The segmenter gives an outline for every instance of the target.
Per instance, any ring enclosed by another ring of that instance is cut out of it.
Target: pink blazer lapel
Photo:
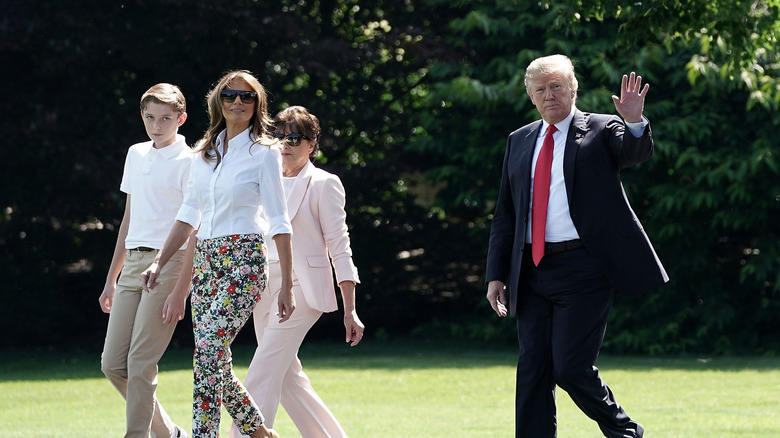
[[[307,162],[307,163],[298,175],[290,191],[287,195],[287,202],[288,214],[291,221],[294,218],[298,211],[302,203],[309,186],[314,167],[311,162]]]

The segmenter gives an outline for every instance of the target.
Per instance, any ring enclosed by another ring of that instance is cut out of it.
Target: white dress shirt
[[[236,234],[262,234],[272,237],[278,234],[293,234],[288,214],[282,184],[282,173],[281,154],[279,149],[260,144],[253,144],[249,128],[229,141],[228,153],[224,154],[224,141],[226,134],[224,130],[218,135],[215,147],[223,155],[220,164],[216,166],[216,160],[206,162],[200,153],[193,162],[185,197],[176,219],[199,229],[197,235],[200,240]],[[264,218],[264,210],[268,219]]]
[[[175,142],[163,148],[157,149],[153,147],[153,141],[139,143],[130,147],[127,154],[120,190],[130,196],[130,219],[125,245],[126,249],[145,247],[160,249],[175,221],[176,215],[182,203],[194,154],[182,135],[177,134]],[[186,242],[182,248],[186,247]]]
[[[271,238],[267,243],[267,260],[270,262],[279,262],[279,257],[277,248],[274,241]],[[285,201],[287,196],[290,192],[294,183],[295,183],[296,177],[283,177],[283,185],[285,196]]]
[[[554,145],[551,172],[545,235],[545,242],[561,242],[570,240],[579,239],[579,235],[571,219],[563,171],[563,165],[566,140],[576,107],[572,106],[570,114],[563,120],[555,124],[557,130],[553,135]],[[531,194],[533,194],[534,175],[536,164],[549,124],[543,120],[543,125],[538,137],[532,160],[531,179]],[[641,137],[648,122],[643,115],[642,122],[626,123],[628,131],[637,138]],[[531,198],[528,219],[526,242],[531,243],[533,196]]]

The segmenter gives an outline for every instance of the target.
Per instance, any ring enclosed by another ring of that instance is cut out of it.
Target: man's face
[[[530,82],[528,92],[532,102],[536,107],[543,119],[550,124],[555,124],[565,119],[570,113],[574,102],[575,94],[571,87],[567,77],[564,73],[558,72],[553,72]]]

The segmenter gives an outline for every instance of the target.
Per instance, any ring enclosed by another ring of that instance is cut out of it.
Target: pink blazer
[[[293,269],[307,301],[312,308],[325,312],[332,312],[338,308],[333,276],[334,269],[337,283],[348,281],[359,283],[357,268],[353,263],[345,211],[345,190],[339,178],[307,162],[306,166],[301,170],[287,195],[287,204],[293,230],[292,242],[293,256]]]

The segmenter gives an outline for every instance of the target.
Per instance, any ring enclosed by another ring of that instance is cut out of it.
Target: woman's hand
[[[164,324],[176,323],[184,318],[186,310],[186,302],[189,295],[190,277],[187,273],[191,271],[191,263],[189,267],[186,263],[182,270],[183,272],[175,287],[167,297],[162,309],[162,316]]]
[[[282,281],[281,282],[281,288],[278,299],[278,308],[279,324],[288,320],[295,309],[295,299],[292,290],[293,275],[292,260],[292,256],[291,235],[287,233],[281,233],[273,236],[279,258]]]
[[[156,281],[160,273],[161,269],[159,262],[156,258],[155,261],[142,273],[140,277],[141,285],[144,291],[148,292],[159,284],[161,284]]]
[[[279,323],[283,323],[289,319],[296,306],[295,301],[294,295],[292,291],[292,287],[283,283],[278,299],[278,311],[277,316],[279,316]]]
[[[154,261],[141,275],[141,284],[144,291],[148,292],[159,284],[157,279],[163,267],[195,231],[193,227],[187,223],[176,220],[167,237],[161,249],[158,251]],[[187,250],[188,257],[192,258],[190,254],[194,253],[194,242],[191,242]]]
[[[181,294],[172,292],[167,297],[162,309],[162,316],[164,324],[175,323],[183,319],[186,309],[186,299],[187,295],[185,293],[183,299]]]
[[[164,303],[162,311],[162,317],[165,324],[175,323],[183,319],[185,315],[187,298],[189,295],[192,276],[192,270],[193,260],[196,244],[196,238],[191,236],[183,256],[184,260],[182,265],[180,274],[176,284]]]
[[[362,339],[364,333],[365,327],[357,315],[356,310],[349,313],[345,313],[344,319],[344,323],[346,331],[346,342],[353,346],[353,347],[359,344]]]

